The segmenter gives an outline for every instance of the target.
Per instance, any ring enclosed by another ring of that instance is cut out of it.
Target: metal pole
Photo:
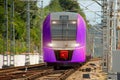
[[[5,36],[4,34],[5,39],[5,43],[4,48],[5,48],[3,56],[3,66],[1,67],[5,68],[8,67],[8,54],[7,56],[8,48],[8,0],[4,0],[4,7],[5,13],[4,11],[5,17],[5,34],[4,32]]]
[[[27,31],[26,30],[27,34],[27,38],[26,40],[27,46],[27,52],[25,56],[25,65],[29,65],[30,63],[30,55],[29,57],[30,49],[30,4],[29,0],[27,2],[27,27],[26,25],[27,29],[26,27]]]
[[[113,50],[116,50],[116,38],[117,34],[116,36],[117,23],[117,9],[116,11],[117,7],[117,0],[115,0],[114,3],[114,8],[113,6],[114,11],[113,15],[114,13],[113,18],[114,16],[113,27],[114,29],[113,30],[114,34],[113,32]]]
[[[104,5],[102,6],[103,12],[102,20],[103,26],[103,56],[102,54],[103,58],[102,60],[103,64],[103,71],[108,72],[107,65],[108,58],[107,58],[109,50],[108,51],[109,48],[108,47],[109,43],[108,38],[109,35],[108,30],[108,19],[109,21],[108,16],[109,18],[108,13],[108,1],[107,0],[103,0],[102,4]]]
[[[109,42],[110,40],[109,46],[110,50],[109,59],[109,71],[111,71],[112,65],[112,51],[115,50],[116,50],[116,25],[117,27],[116,22],[117,18],[116,17],[116,0],[115,1],[111,0],[110,0],[109,4],[110,2],[110,26],[108,26],[109,28],[109,34],[110,32],[109,37]]]
[[[118,39],[117,49],[120,50],[120,1],[118,1],[118,6],[117,4],[118,8],[118,12],[117,17],[118,15],[117,22],[117,28],[118,32],[117,30],[118,33],[118,37],[117,35]]]
[[[10,42],[11,46],[10,49],[11,47],[10,54],[10,66],[14,66],[14,61],[15,47],[15,35],[14,22],[14,0],[11,0],[11,8],[10,21],[10,28],[11,32],[10,30],[11,35],[10,33],[11,40],[11,44]]]
[[[41,63],[42,58],[41,60],[42,56],[41,58],[43,52],[42,45],[43,47],[43,43],[42,39],[43,41],[42,37],[43,33],[42,35],[42,22],[43,10],[43,0],[41,0],[41,7],[40,20],[40,25],[41,23],[40,28],[41,31],[40,32],[41,36],[40,39],[41,37],[40,42],[40,50],[41,52],[39,54],[39,63]]]
[[[115,79],[116,73],[112,71],[112,66],[113,68],[112,64],[113,60],[112,62],[112,57],[113,51],[116,51],[116,33],[117,19],[117,9],[116,11],[117,7],[117,0],[109,0],[109,12],[110,16],[109,14],[109,20],[108,24],[109,24],[108,28],[109,34],[109,39],[108,37],[109,41],[109,45],[108,49],[109,47],[108,61],[108,77],[111,77],[112,80]],[[110,75],[113,74],[114,74],[114,76]]]

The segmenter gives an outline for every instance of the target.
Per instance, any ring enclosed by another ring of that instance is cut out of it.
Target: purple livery
[[[55,13],[50,13],[45,19],[43,25],[43,36],[42,34],[43,40],[43,48],[44,62],[48,63],[46,64],[58,65],[60,66],[62,64],[69,64],[82,63],[86,61],[86,25],[84,20],[80,14],[71,12],[53,12]]]

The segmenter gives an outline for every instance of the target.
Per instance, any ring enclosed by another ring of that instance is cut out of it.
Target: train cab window
[[[50,23],[53,23],[51,24],[51,28],[52,40],[75,40],[76,38],[76,28],[77,24],[76,21],[69,20],[69,16],[63,15],[61,17],[60,15],[60,20],[54,20]]]
[[[67,31],[68,29],[67,34],[68,32],[67,38],[71,40],[72,39],[76,39],[76,30],[77,32],[76,27],[76,22],[75,24],[71,23],[71,20],[68,24],[68,26]]]

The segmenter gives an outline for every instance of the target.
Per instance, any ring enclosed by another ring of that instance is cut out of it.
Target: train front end
[[[71,64],[80,63],[85,62],[86,58],[86,27],[84,19],[78,14],[77,13],[69,12],[57,12],[53,13],[50,13],[46,18],[43,24],[43,48],[44,62],[47,62],[45,63],[55,65],[68,64],[66,65]]]

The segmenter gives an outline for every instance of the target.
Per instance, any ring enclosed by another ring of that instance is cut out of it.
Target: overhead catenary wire
[[[87,7],[80,3],[78,3],[86,9],[96,14],[96,15],[101,16],[101,15],[92,10],[91,10]]]

